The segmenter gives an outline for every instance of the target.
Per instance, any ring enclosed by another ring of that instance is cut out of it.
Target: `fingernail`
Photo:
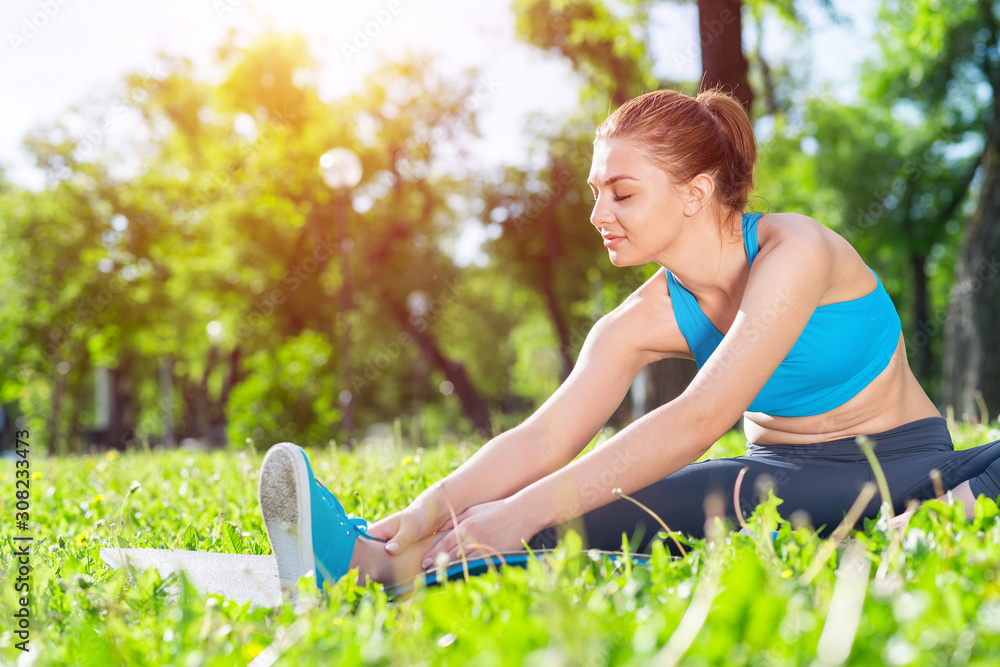
[[[391,553],[395,553],[399,551],[399,545],[394,542],[388,542],[385,547],[386,551]]]
[[[428,557],[423,560],[422,565],[423,568],[426,568],[433,564],[433,559],[432,559]]]

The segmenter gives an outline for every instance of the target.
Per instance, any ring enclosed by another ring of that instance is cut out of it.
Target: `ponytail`
[[[701,104],[714,116],[727,139],[731,150],[719,168],[720,175],[725,174],[725,178],[719,178],[720,199],[738,210],[742,211],[754,186],[755,175],[758,153],[757,144],[749,117],[739,101],[718,89],[712,89],[700,93],[695,100]]]

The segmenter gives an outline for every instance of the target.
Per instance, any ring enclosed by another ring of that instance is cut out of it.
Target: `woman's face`
[[[681,192],[670,180],[665,172],[646,158],[643,152],[626,141],[612,140],[596,143],[588,182],[594,194],[594,207],[590,221],[601,233],[612,263],[617,266],[630,266],[660,261],[666,250],[682,230],[684,216]]]

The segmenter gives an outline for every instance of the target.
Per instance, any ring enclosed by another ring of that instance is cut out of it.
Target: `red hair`
[[[746,207],[754,182],[757,159],[757,146],[751,122],[741,103],[727,93],[716,89],[702,92],[695,99],[674,90],[657,90],[632,99],[619,108],[597,128],[595,143],[617,139],[625,140],[643,150],[675,183],[685,184],[699,174],[706,173],[714,177],[717,199],[741,214]]]

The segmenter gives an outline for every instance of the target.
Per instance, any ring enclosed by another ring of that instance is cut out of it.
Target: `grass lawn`
[[[688,558],[674,560],[658,547],[649,566],[613,565],[591,559],[571,536],[547,562],[420,590],[404,602],[391,599],[376,584],[361,589],[342,581],[332,589],[330,602],[297,617],[289,605],[277,610],[254,609],[194,591],[182,581],[180,598],[170,598],[167,581],[150,571],[131,584],[124,573],[111,571],[98,557],[105,546],[193,549],[258,554],[270,552],[256,498],[256,478],[263,451],[245,450],[209,453],[166,452],[69,458],[31,457],[30,654],[15,648],[18,558],[14,557],[15,459],[0,459],[0,509],[6,525],[0,544],[0,615],[0,664],[34,657],[36,665],[246,665],[268,647],[287,665],[385,664],[527,665],[790,665],[835,664],[880,665],[1000,665],[1000,524],[996,504],[981,498],[975,520],[965,522],[958,507],[935,501],[926,503],[900,538],[875,522],[853,536],[851,549],[824,550],[824,540],[778,520],[774,504],[761,506],[750,524],[758,535],[780,530],[775,543],[728,531],[716,543],[694,542]],[[315,472],[353,513],[375,519],[401,508],[417,493],[466,459],[479,443],[460,443],[413,451],[390,442],[354,453],[311,450]],[[1000,438],[997,428],[961,424],[953,429],[958,449]],[[730,433],[710,452],[710,457],[742,453],[742,439]]]

